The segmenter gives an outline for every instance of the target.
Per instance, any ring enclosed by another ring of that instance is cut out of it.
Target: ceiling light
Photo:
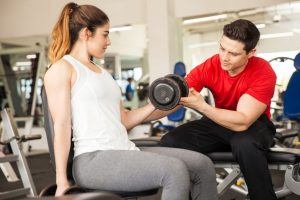
[[[293,29],[293,32],[300,34],[300,29]]]
[[[279,14],[277,14],[273,16],[273,22],[280,22],[281,18],[281,15]]]
[[[196,23],[199,23],[204,22],[217,20],[221,19],[225,19],[229,16],[226,14],[220,14],[222,15],[207,16],[209,17],[196,18],[185,20],[183,22],[184,25]]]
[[[27,57],[25,58],[30,59],[35,59],[36,58],[36,54],[30,54],[25,56]]]
[[[190,48],[197,48],[204,47],[213,46],[218,44],[218,42],[203,42],[205,43],[194,44],[187,46]]]
[[[256,27],[259,29],[265,28],[266,26],[266,24],[262,23],[260,24],[256,24]]]
[[[258,8],[254,9],[246,10],[238,12],[238,16],[242,17],[245,16],[256,15],[256,14],[264,12],[264,9],[262,8]]]
[[[32,63],[29,61],[27,62],[16,62],[16,66],[18,67],[19,66],[31,66]]]
[[[19,68],[17,66],[13,66],[12,69],[14,71],[18,71]]]
[[[105,60],[104,59],[100,59],[100,64],[103,65],[105,64]]]
[[[128,25],[124,26],[110,28],[110,30],[108,31],[112,32],[127,31],[132,29],[132,26],[131,25]]]
[[[265,34],[261,35],[260,39],[268,39],[272,38],[285,37],[289,37],[294,35],[294,33],[292,32],[284,32],[280,33],[268,34]]]

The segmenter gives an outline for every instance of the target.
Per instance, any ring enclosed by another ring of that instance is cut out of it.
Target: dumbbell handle
[[[18,137],[13,137],[9,139],[2,141],[0,141],[0,144],[3,145],[9,144],[12,140],[16,139],[19,142],[25,142],[31,140],[41,139],[41,135],[39,134],[34,134],[36,135],[31,135],[29,136],[23,135],[20,137],[16,136]]]
[[[25,142],[30,140],[34,140],[41,139],[41,135],[39,134],[36,134],[32,135],[27,135],[29,136],[23,135],[19,138],[18,139],[19,142]]]

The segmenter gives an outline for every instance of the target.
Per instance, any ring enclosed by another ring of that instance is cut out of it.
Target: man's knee
[[[160,142],[160,146],[169,147],[177,147],[177,141],[174,134],[166,133],[168,134],[166,134],[161,138]]]
[[[255,142],[251,137],[235,137],[231,140],[230,144],[231,142],[232,151],[235,156],[239,155],[250,156],[253,154],[254,156],[257,152],[257,150],[260,150],[260,145]]]

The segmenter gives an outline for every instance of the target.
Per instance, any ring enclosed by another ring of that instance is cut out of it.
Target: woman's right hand
[[[61,184],[57,185],[57,187],[56,191],[55,196],[60,196],[64,195],[64,193],[70,186],[68,183],[66,184]]]

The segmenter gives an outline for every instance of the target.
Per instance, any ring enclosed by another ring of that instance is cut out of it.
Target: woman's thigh
[[[212,171],[212,169],[214,173],[214,166],[211,160],[205,155],[194,151],[183,149],[178,148],[160,147],[140,147],[142,151],[151,152],[161,155],[176,158],[184,162],[187,167],[188,167],[189,171]]]
[[[189,174],[187,168],[183,162],[176,158],[151,152],[118,150],[109,150],[105,151],[97,151],[80,155],[74,159],[73,168],[73,175],[76,183],[81,186],[86,188],[107,190],[114,191],[137,191],[163,187],[164,182],[161,180],[174,180],[178,182],[178,187],[186,188],[189,183]]]

